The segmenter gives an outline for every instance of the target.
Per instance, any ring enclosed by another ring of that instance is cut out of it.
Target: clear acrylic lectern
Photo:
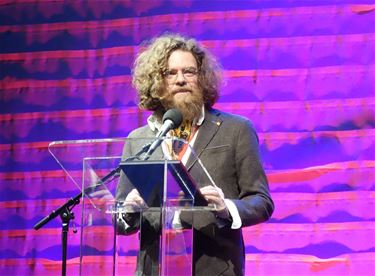
[[[193,231],[191,223],[180,222],[179,215],[183,211],[185,216],[199,210],[213,210],[213,206],[208,206],[199,191],[199,186],[215,185],[204,167],[186,141],[175,138],[165,138],[160,140],[160,145],[148,160],[142,160],[144,152],[154,139],[145,138],[129,139],[107,139],[64,141],[50,142],[49,151],[67,174],[68,178],[77,186],[77,193],[82,192],[80,223],[80,275],[100,274],[111,275],[134,275],[137,268],[137,258],[140,248],[140,240],[149,238],[140,236],[142,231],[135,231],[133,235],[123,235],[119,229],[119,218],[129,214],[135,216],[156,216],[160,224],[159,260],[157,270],[160,275],[192,275]],[[193,163],[199,179],[193,179],[184,165],[174,157],[181,149],[190,151],[189,162]],[[145,204],[140,207],[129,203],[126,199],[126,194],[133,189],[137,189]],[[131,155],[127,156],[122,153],[125,145],[132,149]]]

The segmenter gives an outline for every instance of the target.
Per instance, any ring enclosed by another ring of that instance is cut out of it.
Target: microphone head
[[[173,122],[173,128],[176,128],[180,126],[183,120],[183,118],[182,114],[179,110],[175,109],[169,109],[163,116],[162,121],[163,123],[163,125],[166,120],[169,120]]]

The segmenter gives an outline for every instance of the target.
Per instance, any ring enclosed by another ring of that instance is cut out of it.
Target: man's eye
[[[186,74],[195,75],[197,72],[195,68],[188,68],[184,70],[184,74]]]
[[[169,76],[173,76],[177,74],[177,71],[173,70],[170,70],[166,72],[167,77],[169,74]]]

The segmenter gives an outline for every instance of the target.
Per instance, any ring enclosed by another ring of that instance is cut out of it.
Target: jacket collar
[[[195,155],[193,154],[190,156],[186,164],[187,170],[190,170],[207,146],[213,138],[219,129],[222,122],[223,121],[218,110],[213,109],[209,110],[206,109],[205,118],[202,124],[199,129],[193,148]]]

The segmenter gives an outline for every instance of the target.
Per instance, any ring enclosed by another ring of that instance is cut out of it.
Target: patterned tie
[[[172,135],[175,137],[188,141],[190,140],[192,132],[192,126],[190,122],[184,121],[178,128],[172,131]],[[172,144],[172,150],[171,148],[172,158],[175,160],[181,160],[181,159],[187,148],[187,144],[183,143],[183,142],[178,140],[174,140]]]
[[[191,124],[190,122],[184,121],[177,129],[173,130],[173,134],[172,135],[181,139],[188,140],[189,137],[191,133]]]

